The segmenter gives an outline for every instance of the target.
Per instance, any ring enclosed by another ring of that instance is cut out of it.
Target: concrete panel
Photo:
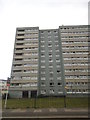
[[[15,91],[9,91],[10,98],[22,98],[22,91],[18,91],[14,90]]]

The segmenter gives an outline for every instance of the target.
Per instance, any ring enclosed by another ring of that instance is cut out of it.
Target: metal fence
[[[73,108],[73,107],[77,108],[75,107],[80,108],[78,107],[83,108],[88,107],[88,97],[68,97],[64,96],[58,97],[37,97],[37,96],[33,98],[28,98],[12,99],[7,99],[7,103],[5,102],[5,98],[3,101],[3,107],[6,106],[5,109],[6,108],[12,109],[21,108],[37,108],[35,109],[40,108]],[[4,104],[6,103],[6,105]]]

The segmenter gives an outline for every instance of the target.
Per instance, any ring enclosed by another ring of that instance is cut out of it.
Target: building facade
[[[67,94],[83,94],[88,93],[88,85],[89,79],[90,79],[88,75],[89,75],[88,66],[89,65],[88,62],[89,48],[88,50],[89,46],[89,33],[88,35],[89,31],[87,30],[89,30],[88,26],[61,26],[60,29],[62,49],[63,58],[64,62],[65,79],[65,80],[67,88]]]
[[[88,55],[89,51],[88,47],[89,39],[88,29],[89,31],[88,25],[81,25],[79,26],[61,26],[57,29],[53,29],[39,30],[39,27],[25,27],[17,28],[16,30],[16,34],[15,41],[13,58],[11,74],[10,96],[16,98],[29,98],[37,96],[35,95],[42,96],[60,96],[72,94],[81,95],[88,94],[88,84],[89,80],[88,73]]]
[[[7,80],[1,79],[0,80],[0,99],[2,97],[3,98],[5,94],[9,93],[8,92]]]
[[[38,86],[39,90],[39,94],[41,95],[54,96],[52,95],[56,96],[59,96],[64,94],[64,86],[65,86],[63,69],[62,58],[61,45],[60,40],[59,29],[51,29],[49,30],[40,30],[39,35],[40,33],[39,37],[40,38],[39,47],[39,57],[40,55],[39,62],[39,84]]]
[[[39,54],[38,50],[39,46],[38,48],[39,42],[39,28],[37,27],[33,27],[35,28],[29,27],[31,28],[17,28],[16,33],[15,43],[14,50],[13,61],[11,75],[11,85],[10,92],[11,96],[16,98],[17,96],[17,98],[32,97],[36,94],[37,94],[37,88],[38,72],[38,62]]]

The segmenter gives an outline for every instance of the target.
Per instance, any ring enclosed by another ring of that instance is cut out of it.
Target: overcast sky
[[[10,77],[12,61],[13,57],[13,53],[15,38],[16,27],[30,27],[39,26],[40,29],[57,28],[61,25],[87,25],[88,23],[88,4],[89,0],[0,0],[0,79],[7,79],[7,77]]]

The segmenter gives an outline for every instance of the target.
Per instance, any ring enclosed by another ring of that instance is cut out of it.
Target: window
[[[58,40],[55,40],[55,43],[58,43]]]
[[[52,47],[52,45],[48,45],[48,47]]]
[[[55,29],[54,33],[58,33]]]
[[[52,41],[50,40],[48,40],[48,43],[52,43]]]
[[[24,32],[26,30],[22,29],[18,29],[18,32]]]
[[[53,75],[53,73],[50,73],[50,77],[54,76]]]
[[[41,36],[41,38],[44,38],[44,36]]]
[[[49,50],[49,52],[52,52],[52,50]]]
[[[45,83],[41,83],[41,86],[45,86]]]
[[[43,45],[41,45],[41,47],[46,47]]]
[[[61,55],[56,55],[56,57],[59,57]]]
[[[51,38],[51,36],[48,36],[48,38]]]
[[[45,60],[41,60],[41,63],[45,63]]]
[[[45,32],[41,31],[41,35],[42,34]]]
[[[15,64],[14,67],[18,67],[23,65],[22,64]]]
[[[58,86],[61,86],[63,84],[59,83],[58,82]]]
[[[30,86],[37,86],[37,83],[31,83]]]
[[[12,84],[14,85],[12,86],[19,87],[19,83],[14,83],[16,84]]]
[[[53,66],[49,66],[49,68],[53,68]]]
[[[79,89],[75,91],[78,93],[81,93],[81,90]]]
[[[31,73],[38,73],[38,71],[36,70],[31,70]]]
[[[16,50],[23,50],[23,48],[16,48]]]
[[[24,64],[24,66],[32,66],[32,64]]]
[[[51,59],[49,59],[49,62],[53,62],[53,60]]]
[[[45,66],[41,66],[41,68],[45,68]]]
[[[49,54],[49,57],[52,57],[52,54]]]
[[[30,73],[32,71],[28,70],[24,70],[25,73]]]
[[[31,80],[37,80],[37,77],[31,77]]]
[[[56,52],[59,52],[59,50],[56,50]]]
[[[13,72],[21,72],[21,70],[13,70]]]
[[[23,55],[23,53],[17,53],[14,55]]]
[[[45,77],[41,77],[41,80],[45,80]]]
[[[42,53],[46,51],[45,50],[41,50]]]
[[[60,62],[60,60],[58,59],[56,59],[56,62]]]
[[[48,31],[48,33],[51,33],[51,31]]]
[[[53,80],[53,77],[50,77],[49,80]]]
[[[54,90],[52,89],[50,89],[50,94],[54,94]]]
[[[17,34],[17,36],[24,36],[24,34]]]
[[[46,73],[41,71],[41,74],[45,74]]]
[[[52,44],[48,44],[48,46],[52,46]]]
[[[54,86],[54,83],[50,83],[50,86]]]
[[[57,70],[57,73],[60,73],[60,70]]]
[[[53,74],[53,71],[50,71],[50,74]]]
[[[14,77],[12,78],[14,79],[21,79],[21,76],[16,76]]]
[[[46,56],[44,55],[40,57],[44,58]]]
[[[61,80],[61,77],[57,77],[57,80]]]
[[[59,95],[60,93],[64,93],[63,92],[62,90],[58,90]]]
[[[58,44],[54,46],[56,47],[60,46],[58,45]]]
[[[60,68],[60,65],[57,65],[57,68]]]
[[[20,58],[16,58],[18,59],[15,59],[15,61],[19,61],[24,60]]]
[[[45,41],[43,40],[41,40],[41,43],[45,43]]]
[[[41,56],[44,56],[43,52],[42,54],[41,52]]]
[[[22,79],[28,80],[32,78],[30,77],[22,77]]]
[[[32,39],[28,38],[23,39],[29,41]]]
[[[41,90],[41,94],[46,94],[46,90]]]

